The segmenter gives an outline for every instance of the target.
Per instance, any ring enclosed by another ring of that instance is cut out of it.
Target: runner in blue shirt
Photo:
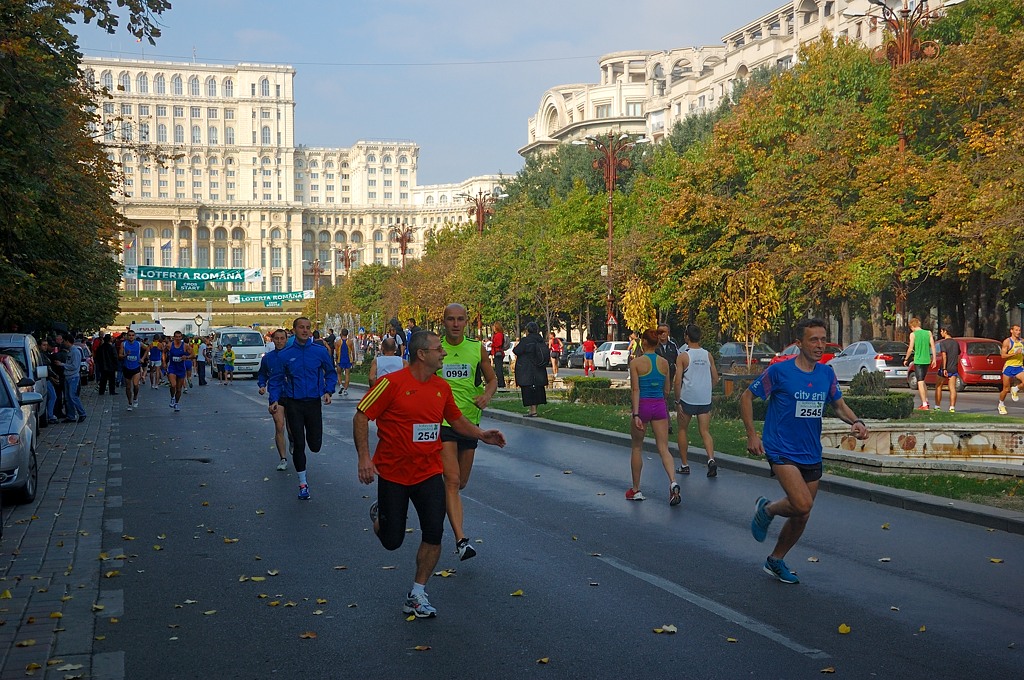
[[[123,366],[122,370],[126,395],[128,402],[127,410],[131,411],[139,405],[138,399],[139,395],[141,375],[141,363],[145,347],[137,338],[134,330],[127,330],[127,338],[121,345],[119,353]]]
[[[285,329],[277,329],[272,335],[274,349],[268,352],[263,357],[257,375],[257,383],[260,395],[266,394],[269,386],[274,383],[270,391],[275,394],[280,392],[281,384],[284,379],[284,367],[280,357],[280,352],[286,345],[288,337]],[[275,442],[280,460],[276,469],[280,471],[287,470],[286,442],[285,435],[286,424],[284,404],[269,405],[268,410],[272,416],[275,426]]]
[[[751,527],[754,538],[761,543],[765,540],[770,522],[776,515],[788,518],[780,533],[773,552],[766,559],[763,570],[784,583],[799,583],[798,577],[785,564],[784,557],[800,538],[807,524],[822,474],[821,420],[826,403],[831,402],[836,415],[851,426],[856,439],[867,439],[868,428],[845,403],[832,367],[819,363],[826,346],[826,327],[822,319],[804,319],[796,325],[796,341],[801,353],[793,360],[773,364],[744,391],[740,398],[740,411],[747,435],[747,449],[751,454],[767,456],[772,476],[777,477],[786,497],[773,502],[761,496],[757,501]],[[756,396],[768,401],[762,436],[754,428],[752,399]]]

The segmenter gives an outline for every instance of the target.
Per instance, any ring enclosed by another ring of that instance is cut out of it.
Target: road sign
[[[619,325],[614,314],[612,314],[608,316],[607,325],[615,326]]]

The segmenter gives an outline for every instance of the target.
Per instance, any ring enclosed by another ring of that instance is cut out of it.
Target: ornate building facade
[[[559,144],[610,131],[645,135],[653,141],[660,141],[676,122],[690,115],[715,108],[732,91],[733,85],[760,67],[787,68],[795,65],[801,45],[819,39],[823,31],[876,48],[884,40],[884,28],[879,7],[868,0],[793,0],[724,36],[720,45],[678,48],[662,51],[644,50],[612,53],[599,59],[600,77],[597,83],[560,85],[544,92],[536,114],[528,119],[527,144],[518,150],[524,156],[553,149]],[[930,8],[939,9],[953,1],[932,0]],[[888,0],[890,7],[902,7],[902,0]],[[908,7],[915,7],[920,0],[908,0]]]
[[[399,266],[404,257],[418,258],[429,231],[469,221],[469,196],[494,191],[500,179],[497,175],[475,177],[453,184],[418,186],[419,145],[410,141],[360,140],[347,149],[295,146],[294,69],[289,66],[245,64],[227,66],[86,57],[82,65],[84,77],[97,87],[98,127],[94,132],[109,148],[108,155],[119,164],[125,178],[118,199],[125,216],[137,229],[125,237],[124,264],[190,268],[262,268],[263,280],[231,285],[236,290],[285,291],[313,288],[314,265],[320,266],[322,283],[333,283],[364,262]],[[141,290],[169,289],[173,284],[144,281]],[[137,283],[129,278],[123,285],[133,292]]]

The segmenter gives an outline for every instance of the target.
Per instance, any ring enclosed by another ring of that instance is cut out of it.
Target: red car
[[[963,390],[968,387],[1001,387],[1002,383],[1001,375],[1005,361],[1000,355],[1001,343],[993,339],[973,337],[954,337],[960,347],[960,357],[956,387],[958,391]],[[937,368],[929,368],[925,381],[928,386],[935,386],[937,379]],[[907,383],[912,390],[917,388],[917,380],[913,371],[909,371]],[[935,346],[938,352],[938,341]]]
[[[799,354],[799,349],[795,342],[787,346],[778,354],[772,358],[769,365],[793,359]],[[825,351],[818,363],[825,364],[837,354],[842,351],[841,345],[834,343],[827,343]]]

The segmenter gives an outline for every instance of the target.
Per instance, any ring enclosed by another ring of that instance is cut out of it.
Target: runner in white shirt
[[[684,335],[687,345],[686,351],[680,352],[676,360],[674,388],[677,403],[678,423],[677,441],[681,458],[681,465],[676,472],[685,475],[690,473],[688,462],[688,428],[693,416],[697,417],[698,427],[707,455],[707,477],[716,477],[718,468],[714,455],[713,440],[709,429],[711,415],[712,395],[712,386],[718,382],[719,378],[714,361],[709,352],[701,347],[700,342],[702,335],[701,329],[692,323],[686,327]]]
[[[388,338],[381,343],[381,353],[372,360],[369,370],[369,386],[372,388],[380,378],[386,375],[400,370],[409,365],[408,362],[400,356],[397,356],[398,346],[394,339]]]

